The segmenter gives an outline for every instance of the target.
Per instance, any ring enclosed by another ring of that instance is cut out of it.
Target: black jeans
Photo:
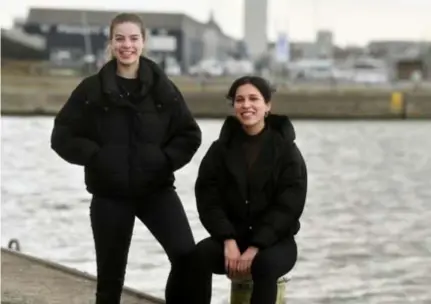
[[[251,271],[253,282],[253,290],[251,300],[251,304],[275,304],[277,293],[277,283],[278,279],[289,272],[295,266],[297,259],[297,246],[294,237],[281,241],[269,248],[259,251],[252,262]],[[198,304],[207,304],[211,303],[212,287],[212,274],[226,274],[224,266],[224,244],[210,238],[206,238],[197,244],[194,254],[194,263],[193,268],[195,283],[196,284],[193,303]],[[247,242],[237,242],[241,252],[244,252],[247,248]]]
[[[188,266],[190,255],[194,248],[195,244],[191,229],[181,202],[175,190],[168,189],[141,200],[120,200],[94,196],[92,200],[90,210],[90,214],[96,252],[97,270],[97,281],[96,304],[119,304],[123,287],[130,244],[134,227],[135,216],[142,221],[164,249],[171,263],[171,270],[166,284],[165,296],[167,304],[179,304],[188,302],[186,290],[182,284],[189,279],[188,275],[190,270]]]

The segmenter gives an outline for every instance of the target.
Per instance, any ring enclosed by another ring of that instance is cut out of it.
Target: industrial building
[[[184,71],[192,65],[209,56],[216,56],[220,59],[235,51],[238,45],[236,40],[224,34],[212,17],[207,23],[200,22],[184,14],[168,13],[134,12],[141,17],[147,29],[147,55],[153,58],[168,57],[178,62]],[[119,12],[115,11],[105,11],[43,8],[31,8],[26,19],[15,24],[15,28],[21,28],[27,34],[43,37],[46,41],[46,59],[53,58],[66,53],[75,58],[81,58],[85,55],[91,54],[97,57],[103,56],[108,39],[110,21]]]
[[[8,30],[1,29],[1,54],[2,58],[12,58],[18,60],[43,60],[46,56],[45,49],[46,51],[46,42],[43,38],[36,36],[26,34],[19,30],[14,29]]]

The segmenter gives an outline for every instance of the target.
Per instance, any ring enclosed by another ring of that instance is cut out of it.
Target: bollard
[[[235,279],[231,281],[231,285],[230,304],[248,304],[250,303],[253,286],[253,283],[251,279],[247,279],[243,280],[239,279],[235,280]],[[286,284],[289,280],[285,277],[281,277],[277,282],[277,297],[276,304],[284,304],[284,299],[286,288]]]
[[[398,114],[403,115],[405,111],[405,105],[404,94],[401,92],[393,92],[391,95],[390,107],[390,111],[395,114]]]
[[[20,252],[21,251],[20,244],[18,239],[11,239],[8,244],[8,249],[13,250]]]

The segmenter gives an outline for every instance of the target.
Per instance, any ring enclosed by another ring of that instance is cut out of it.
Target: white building
[[[266,52],[268,43],[267,33],[268,19],[268,0],[244,0],[245,6],[244,22],[245,40],[244,38],[246,44],[248,53],[251,57],[253,59],[257,58]]]

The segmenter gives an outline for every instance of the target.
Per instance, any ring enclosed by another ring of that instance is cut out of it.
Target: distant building
[[[381,41],[372,41],[367,45],[367,50],[370,55],[377,58],[381,58],[385,60],[391,68],[391,74],[393,79],[407,80],[412,78],[413,74],[420,73],[422,78],[429,79],[431,76],[431,64],[429,59],[427,59],[427,54],[428,50],[431,50],[431,41],[423,41],[383,40]]]
[[[322,30],[317,32],[315,44],[317,56],[315,56],[319,58],[328,59],[333,58],[334,53],[333,32],[329,31]]]
[[[426,67],[427,75],[428,75],[428,79],[431,79],[431,45],[429,45],[424,51],[424,59]]]
[[[244,40],[247,47],[248,53],[252,59],[255,59],[267,52],[268,39],[267,37],[268,15],[268,0],[244,0],[245,9],[244,10],[244,26],[245,36]]]
[[[303,59],[308,59],[315,58],[316,51],[315,44],[312,42],[301,42],[297,41],[299,42],[292,42],[291,45],[291,56],[292,60]]]
[[[406,56],[410,57],[415,56],[423,52],[423,50],[431,46],[431,42],[423,41],[411,41],[383,40],[381,41],[372,41],[368,43],[367,49],[370,55],[377,57],[384,58],[382,57],[390,58],[394,58]]]
[[[103,56],[108,39],[110,21],[119,12],[115,11],[106,11],[63,9],[32,8],[29,12],[27,19],[19,23],[27,34],[36,34],[45,37],[48,56],[52,58],[61,53],[69,53],[76,57],[82,57],[87,53],[92,53],[98,57]],[[226,36],[214,22],[204,23],[199,22],[190,17],[183,14],[167,13],[133,12],[140,16],[148,30],[147,55],[153,58],[169,57],[176,60],[184,70],[203,59],[206,46],[203,38],[206,32],[212,31],[216,41],[217,55],[221,55],[231,52],[236,45],[235,39]]]
[[[45,39],[34,35],[29,35],[23,32],[18,29],[11,30],[7,30],[1,29],[1,55],[2,59],[25,60],[43,60],[46,56],[46,50]]]
[[[213,12],[211,12],[209,20],[203,34],[204,50],[203,55],[203,59],[216,59],[223,60],[232,54],[237,53],[238,49],[238,41],[235,40],[224,34],[220,27],[216,22],[214,18]]]
[[[365,49],[363,47],[359,46],[350,46],[342,47],[334,46],[333,51],[333,56],[334,60],[339,60],[343,61],[343,60],[359,58],[363,57],[366,53]]]
[[[316,35],[315,41],[290,41],[290,56],[291,60],[310,59],[314,59],[318,58],[323,59],[332,59],[335,57],[337,49],[336,48],[333,41],[333,33],[329,31],[319,31]],[[274,48],[274,44],[270,42],[269,46],[270,50]]]
[[[419,74],[421,78],[428,78],[427,72],[428,72],[425,60],[421,58],[402,58],[395,61],[395,67],[394,65],[395,74],[395,78],[401,80],[413,80],[415,74]]]

